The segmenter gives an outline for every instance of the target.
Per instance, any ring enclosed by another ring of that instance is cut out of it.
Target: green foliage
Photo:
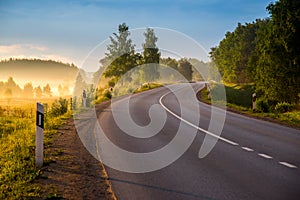
[[[106,57],[100,60],[101,64],[106,67],[107,67],[105,71],[104,72],[104,76],[107,77],[115,77],[118,79],[124,74],[132,68],[137,65],[137,63],[141,56],[139,54],[135,54],[134,50],[134,46],[131,39],[129,39],[130,32],[129,31],[129,27],[124,23],[120,24],[118,29],[118,33],[114,33],[114,37],[110,36],[111,44],[107,45],[107,49],[110,53],[106,53]]]
[[[14,108],[7,107],[7,112],[2,113],[0,120],[1,127],[0,132],[4,131],[0,139],[0,199],[23,199],[37,196],[39,189],[37,185],[32,183],[34,179],[39,175],[35,168],[34,153],[34,139],[35,117],[32,113],[32,107]]]
[[[275,111],[279,113],[284,113],[290,111],[291,111],[293,106],[289,103],[285,102],[279,102],[275,107]]]
[[[159,78],[160,75],[158,69],[158,64],[160,60],[160,55],[159,50],[156,45],[158,38],[156,37],[153,29],[147,28],[146,32],[144,34],[145,38],[145,42],[143,45],[143,50],[144,48],[143,55],[143,64],[148,64],[143,67],[143,72],[144,78],[143,76],[144,81],[153,81]]]
[[[257,100],[257,107],[258,109],[254,111],[247,106],[247,107],[241,105],[247,105],[248,100],[242,98],[232,98],[232,96],[238,96],[242,97],[246,92],[242,90],[248,90],[249,95],[253,90],[252,85],[245,85],[241,86],[237,85],[225,85],[227,99],[236,99],[235,103],[231,103],[227,100],[227,107],[239,112],[240,113],[244,113],[248,115],[257,117],[262,118],[272,118],[284,123],[300,128],[300,116],[299,105],[294,105],[290,106],[291,104],[283,106],[285,108],[279,108],[285,110],[289,111],[284,113],[276,112],[275,106],[282,103],[278,103],[264,100],[261,98]],[[207,89],[202,89],[197,95],[198,99],[207,103],[211,103],[211,99],[208,97],[209,93]],[[220,105],[219,103],[223,100],[215,100],[213,105]],[[215,87],[221,87],[217,84],[213,84],[212,90]],[[243,102],[245,100],[247,101]],[[223,105],[225,104],[220,104]]]
[[[66,113],[68,109],[68,101],[66,99],[60,98],[59,100],[55,100],[52,105],[50,114],[55,117],[62,115]]]
[[[178,61],[175,59],[169,57],[167,58],[160,58],[160,65],[162,66],[166,66],[171,68],[175,70],[174,71],[169,70],[166,68],[160,72],[161,74],[160,73],[161,78],[168,79],[174,81],[179,79],[176,78],[179,78],[175,72],[178,71]],[[164,69],[163,67],[162,69]]]
[[[112,96],[111,92],[107,89],[103,91],[103,97],[108,98],[106,99],[111,99],[112,97]]]
[[[40,169],[36,168],[35,163],[35,114],[33,104],[29,106],[24,106],[0,108],[0,165],[0,199],[38,199],[40,196],[41,189],[39,185],[34,182],[34,180],[40,177]],[[66,118],[70,118],[70,111],[64,115],[55,117],[46,112],[46,116],[44,138],[45,149],[51,143],[50,139],[55,132],[55,130],[63,124]],[[65,100],[60,99],[58,103],[64,105]],[[45,164],[47,159],[45,154]]]
[[[224,39],[220,42],[219,46],[211,49],[210,55],[222,75],[224,81],[232,83],[245,83],[254,81],[256,86],[256,91],[262,94],[264,98],[271,102],[271,106],[275,106],[273,102],[299,103],[300,83],[300,14],[299,10],[300,6],[300,1],[284,0],[280,0],[269,5],[267,8],[272,17],[262,20],[257,20],[253,23],[242,25],[239,23],[234,32],[227,32]]]
[[[245,84],[245,85],[238,86],[240,85],[235,85],[231,86],[225,85],[226,94],[227,98],[227,102],[233,104],[247,108],[251,108],[252,104],[252,95],[254,92],[254,86],[249,84]]]
[[[114,79],[108,81],[108,86],[113,88],[115,85],[116,84]]]
[[[150,84],[146,83],[145,84],[141,84],[143,85],[139,88],[138,88],[134,91],[132,92],[136,93],[144,91],[151,89],[158,88],[156,87],[160,87],[162,86],[161,84],[153,83],[148,83]]]
[[[258,33],[258,44],[256,50],[259,57],[257,62],[256,77],[257,89],[264,93],[265,98],[275,101],[282,102],[297,103],[299,99],[298,93],[300,93],[300,54],[299,56],[300,48],[300,11],[299,13],[300,1],[295,1],[282,0],[270,5],[267,8],[271,15],[271,19],[262,27]]]
[[[219,46],[211,49],[210,55],[212,59],[218,68],[223,77],[223,80],[233,83],[245,83],[252,82],[253,78],[253,63],[255,58],[254,54],[256,33],[258,29],[261,22],[259,19],[255,22],[251,23],[247,23],[244,25],[238,23],[238,25],[234,32],[227,32],[224,39],[219,43]]]
[[[257,110],[261,112],[268,113],[270,111],[270,107],[268,101],[267,101],[263,99],[258,99],[256,103],[257,107]]]
[[[180,73],[184,76],[186,80],[191,81],[192,79],[192,73],[193,75],[192,67],[193,67],[191,63],[185,58],[184,58],[178,61],[178,69],[179,73]]]

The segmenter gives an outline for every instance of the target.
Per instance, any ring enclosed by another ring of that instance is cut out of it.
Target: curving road
[[[233,113],[227,112],[224,126],[221,136],[211,136],[219,139],[210,153],[204,158],[199,159],[199,150],[207,133],[211,118],[211,106],[198,102],[196,106],[192,97],[187,84],[180,84],[171,87],[176,88],[175,94],[166,88],[159,88],[130,96],[130,116],[137,125],[143,127],[150,123],[149,108],[155,104],[159,104],[158,109],[163,109],[163,112],[159,111],[157,116],[152,112],[152,117],[161,117],[162,113],[166,113],[166,122],[158,134],[148,138],[137,138],[124,133],[115,122],[111,108],[107,108],[98,113],[98,121],[106,135],[114,144],[123,149],[131,152],[144,153],[159,150],[173,140],[181,123],[184,131],[187,135],[191,132],[196,132],[196,136],[191,145],[178,160],[166,167],[153,172],[143,173],[127,173],[106,167],[114,191],[118,199],[203,199],[214,200],[237,199],[285,199],[300,199],[300,131],[272,123],[250,118]],[[109,157],[117,162],[122,158],[112,152],[110,156],[99,154],[101,158]],[[126,104],[125,98],[116,99],[114,103],[120,108]],[[203,88],[203,83],[192,84],[193,88]],[[223,111],[218,110],[215,115],[221,115]],[[200,112],[200,121],[196,118]],[[121,110],[119,114],[124,115]]]

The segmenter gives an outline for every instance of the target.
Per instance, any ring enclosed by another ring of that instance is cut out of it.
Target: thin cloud
[[[26,58],[29,59],[34,59],[51,60],[58,61],[66,63],[74,63],[71,58],[65,57],[66,56],[56,54],[51,52],[51,50],[47,47],[42,45],[36,44],[32,44],[28,43],[30,44],[18,44],[4,45],[0,45],[0,60],[6,60],[11,58],[20,59]]]
[[[38,45],[28,44],[27,45],[30,49],[44,52],[45,51],[48,49],[47,47]]]
[[[0,53],[3,54],[15,53],[21,50],[22,48],[22,46],[18,44],[14,44],[16,45],[0,45]]]
[[[48,48],[44,46],[40,45],[32,44],[14,44],[10,45],[0,45],[0,53],[3,54],[19,54],[23,52],[28,52],[28,50],[34,51],[38,51],[43,52],[47,50]]]

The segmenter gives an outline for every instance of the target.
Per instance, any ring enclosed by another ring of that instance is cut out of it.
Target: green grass
[[[41,169],[35,167],[35,103],[33,103],[28,105],[29,104],[18,106],[2,106],[0,109],[0,199],[27,199],[40,197],[41,189],[39,185],[34,183],[34,180],[40,177],[41,173]],[[45,149],[51,144],[52,136],[56,133],[56,129],[62,125],[71,115],[69,111],[67,114],[57,117],[46,116],[46,119],[44,135],[44,141]],[[45,163],[47,163],[47,155],[45,155]]]
[[[299,106],[295,106],[295,109],[289,112],[282,113],[268,112],[270,113],[256,112],[251,109],[252,99],[252,95],[255,91],[252,84],[236,85],[238,84],[225,84],[224,86],[225,88],[227,101],[226,105],[230,110],[258,118],[265,119],[273,121],[298,128],[300,128],[300,113]],[[212,88],[212,99],[209,98],[207,89],[202,90],[199,95],[201,96],[201,100],[207,103],[211,103],[213,101],[213,105],[224,105],[224,99],[220,98],[221,85],[215,84]]]
[[[148,90],[160,87],[162,86],[162,84],[156,83],[150,83],[148,87],[148,84],[145,84],[135,90],[134,93],[142,92]]]

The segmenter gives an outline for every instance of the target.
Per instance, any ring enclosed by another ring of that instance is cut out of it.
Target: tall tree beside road
[[[299,102],[300,94],[300,5],[300,1],[288,0],[281,0],[270,4],[267,8],[271,16],[263,20],[257,20],[253,23],[242,25],[239,23],[234,32],[227,32],[224,39],[219,44],[219,46],[211,49],[210,55],[220,72],[224,81],[234,83],[244,83],[255,82],[256,90],[267,100],[273,104],[280,102],[284,102],[295,103]]]
[[[111,43],[107,47],[108,53],[106,53],[106,57],[100,60],[100,62],[103,66],[107,67],[105,71],[104,72],[104,76],[106,77],[110,77],[115,78],[116,82],[119,78],[131,69],[136,66],[137,62],[137,57],[138,57],[135,53],[134,48],[134,44],[132,44],[132,40],[128,37],[130,36],[129,28],[125,23],[121,24],[120,24],[118,29],[118,33],[113,33],[113,38],[111,35],[110,39]]]
[[[251,23],[247,23],[244,25],[238,23],[238,25],[234,32],[227,32],[224,39],[220,43],[218,47],[211,48],[210,56],[218,68],[223,77],[226,82],[241,83],[253,82],[253,56],[254,54],[256,33],[260,24],[261,20],[256,20],[256,22]]]
[[[292,103],[299,102],[300,86],[300,9],[300,1],[288,0],[281,0],[270,4],[267,9],[271,15],[271,18],[266,25],[261,28],[258,35],[258,44],[256,49],[258,57],[257,66],[256,70],[257,74],[256,79],[257,89],[263,92],[267,99],[280,102],[285,101]]]
[[[158,39],[155,35],[154,30],[150,28],[147,28],[146,32],[144,34],[145,38],[145,42],[143,45],[143,64],[149,64],[145,66],[144,65],[143,71],[145,79],[145,80],[149,81],[153,81],[158,78],[159,78],[160,75],[158,69],[158,64],[160,60],[160,56],[159,50],[156,45],[156,43]]]
[[[178,71],[189,81],[193,80],[192,79],[193,70],[192,69],[192,64],[185,58],[181,59],[178,62]]]

